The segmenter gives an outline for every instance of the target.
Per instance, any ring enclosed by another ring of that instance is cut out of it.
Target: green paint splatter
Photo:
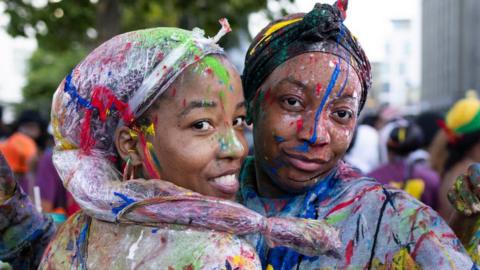
[[[202,62],[205,66],[206,68],[210,68],[213,72],[216,77],[224,84],[228,86],[230,83],[230,76],[226,68],[216,57],[212,56],[205,56]]]
[[[219,98],[223,109],[227,106],[226,101],[225,93],[223,90],[219,92]]]

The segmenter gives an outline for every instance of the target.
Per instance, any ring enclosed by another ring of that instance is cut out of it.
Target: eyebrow
[[[243,107],[246,107],[246,103],[248,103],[246,101],[242,101],[240,102],[236,105],[235,109],[239,109]]]
[[[186,115],[192,111],[193,110],[199,108],[213,108],[217,107],[217,103],[215,101],[207,100],[193,100],[195,101],[191,101],[178,115],[178,117],[182,117]]]
[[[306,89],[308,88],[305,84],[298,80],[290,76],[288,76],[277,83],[277,85],[279,85],[285,82],[287,82],[295,85],[302,88],[302,89]]]
[[[331,98],[333,99],[333,102],[344,101],[350,102],[354,102],[358,100],[358,99],[359,98],[355,97],[349,95],[347,96],[343,96]]]

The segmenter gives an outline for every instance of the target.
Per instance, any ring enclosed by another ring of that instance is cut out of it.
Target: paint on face
[[[318,52],[303,54],[290,59],[277,68],[267,79],[260,88],[264,90],[269,89],[269,100],[264,99],[255,104],[253,117],[254,127],[255,157],[261,157],[256,162],[260,163],[258,167],[265,169],[258,182],[267,181],[273,181],[275,186],[290,192],[300,192],[314,184],[331,170],[343,155],[348,147],[355,127],[361,91],[361,86],[359,78],[353,69],[349,69],[347,61],[339,61],[337,56],[327,53]],[[270,168],[277,168],[274,176]],[[305,70],[300,70],[299,66],[306,66]],[[304,65],[313,61],[315,65]],[[259,101],[263,93],[258,93]]]
[[[232,152],[241,151],[241,152],[245,151],[244,147],[236,135],[234,130],[230,127],[225,134],[219,136],[218,141],[220,149],[221,152],[232,153]]]
[[[320,115],[328,99],[333,88],[336,84],[340,71],[340,68],[339,63],[337,63],[331,77],[330,81],[323,97],[320,105],[315,114],[315,122],[314,127],[317,127]],[[310,140],[308,141],[312,144],[317,141],[317,128],[313,128],[313,134]]]
[[[219,82],[225,85],[230,88],[230,75],[226,68],[225,67],[216,57],[212,56],[206,56],[201,62],[201,70],[207,73],[208,74],[212,74],[216,76],[219,80]],[[233,91],[233,88],[230,89]]]
[[[244,100],[239,76],[231,65],[221,58],[214,55],[215,61],[207,60],[209,65],[204,63],[205,59],[187,68],[177,79],[167,91],[165,97],[157,101],[158,105],[148,112],[150,118],[157,117],[154,136],[146,136],[151,145],[140,140],[145,159],[144,168],[148,174],[154,175],[156,170],[161,178],[180,186],[205,195],[230,199],[234,197],[238,189],[238,176],[242,161],[247,152],[246,140],[243,136],[245,113]],[[220,81],[214,71],[220,67],[211,65],[212,62],[220,63],[230,77],[228,84],[233,86],[234,91],[229,91],[227,84]],[[207,72],[198,72],[201,68],[209,66],[214,76],[206,76]],[[172,97],[173,86],[176,90],[176,95]]]

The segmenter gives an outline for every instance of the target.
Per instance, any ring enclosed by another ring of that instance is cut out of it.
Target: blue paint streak
[[[65,79],[66,81],[64,87],[64,92],[68,93],[70,95],[71,99],[67,106],[71,104],[72,102],[76,102],[80,105],[88,109],[93,109],[93,107],[89,101],[81,97],[78,93],[76,88],[71,81],[72,77],[72,72],[69,73]]]
[[[308,142],[304,142],[303,144],[298,146],[293,149],[300,152],[308,152],[309,148],[309,144]]]
[[[277,143],[283,142],[286,140],[284,138],[280,136],[274,135],[274,138]]]
[[[350,68],[350,57],[348,58],[347,67],[347,71],[344,82],[343,83],[340,90],[337,95],[337,97],[340,97],[344,90],[348,81],[348,77]],[[339,60],[340,62],[340,58],[339,56]]]
[[[316,112],[315,117],[314,131],[312,136],[309,141],[310,144],[314,144],[317,139],[317,130],[318,122],[320,115],[320,114],[324,107],[328,98],[331,93],[333,88],[335,85],[337,80],[340,73],[340,65],[341,64],[337,63],[333,72],[329,83],[320,105]]]
[[[90,223],[86,222],[83,226],[78,237],[76,241],[76,247],[77,251],[74,257],[78,259],[80,267],[80,269],[87,269],[85,268],[86,264],[86,261],[83,253],[82,250],[84,250],[86,243],[87,245],[87,240],[89,228]]]
[[[117,214],[121,211],[126,207],[136,202],[135,200],[130,198],[123,194],[116,192],[114,192],[114,195],[120,197],[124,202],[124,203],[117,207],[112,208],[112,213]]]

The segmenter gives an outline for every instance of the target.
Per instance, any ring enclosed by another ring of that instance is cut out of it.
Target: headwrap
[[[359,43],[343,23],[348,1],[342,0],[333,5],[317,3],[312,11],[306,14],[296,14],[282,18],[271,23],[256,36],[247,52],[244,71],[242,77],[245,96],[250,103],[261,85],[274,70],[283,63],[294,57],[307,52],[324,52],[334,54],[348,63],[355,70],[359,77],[362,85],[362,92],[359,112],[363,108],[371,82],[371,70],[369,61]]]
[[[146,111],[152,104],[174,81],[187,67],[212,54],[223,54],[223,50],[216,44],[219,38],[230,30],[227,20],[221,20],[222,30],[213,38],[206,38],[200,29],[189,31],[173,28],[158,28],[142,30],[119,35],[106,42],[89,54],[62,82],[55,93],[52,108],[52,122],[56,144],[53,156],[54,163],[64,184],[84,211],[97,219],[113,222],[147,224],[172,223],[195,226],[238,234],[254,233],[259,232],[266,235],[272,245],[290,246],[308,254],[332,250],[339,246],[338,232],[323,221],[312,222],[307,220],[276,218],[266,218],[238,204],[216,198],[206,197],[158,179],[147,181],[143,179],[124,181],[115,163],[117,156],[113,141],[116,128],[123,124],[129,125]]]

